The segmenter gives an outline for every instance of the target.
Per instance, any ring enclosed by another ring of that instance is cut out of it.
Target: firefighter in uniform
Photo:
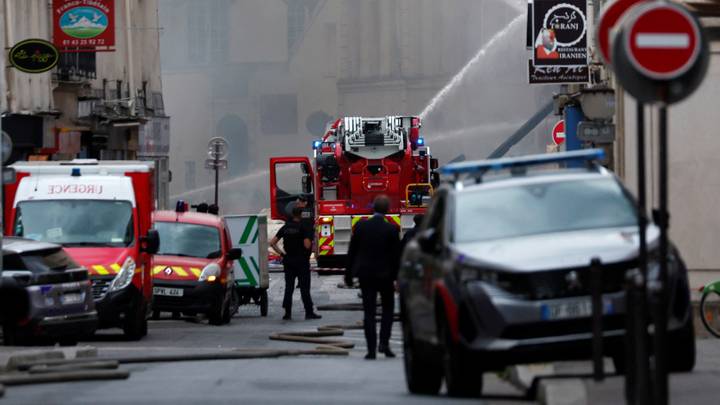
[[[311,282],[310,267],[310,259],[313,235],[311,230],[304,226],[301,222],[302,208],[296,205],[292,211],[292,219],[284,225],[270,242],[272,247],[283,259],[285,278],[285,291],[283,305],[285,311],[284,320],[290,320],[292,315],[292,297],[294,290],[296,277],[297,278],[306,315],[305,319],[318,319],[322,317],[315,313],[310,291]],[[283,239],[284,253],[276,244]]]

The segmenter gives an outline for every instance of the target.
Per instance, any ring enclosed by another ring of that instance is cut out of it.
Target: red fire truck
[[[330,125],[322,139],[313,142],[313,160],[307,157],[278,157],[270,159],[271,218],[288,220],[293,202],[303,195],[309,203],[302,217],[314,222],[316,234],[315,253],[320,268],[343,267],[354,225],[372,214],[372,202],[377,195],[384,194],[391,198],[391,210],[385,219],[402,229],[412,228],[414,215],[425,212],[429,199],[438,183],[437,160],[431,157],[430,151],[420,134],[421,123],[419,117],[403,116],[390,116],[377,118],[350,117],[339,119]]]
[[[100,328],[122,327],[128,339],[139,339],[147,334],[147,322],[152,300],[152,280],[150,264],[151,255],[158,251],[159,240],[157,231],[151,229],[151,216],[155,206],[153,179],[154,163],[134,161],[99,161],[91,159],[78,159],[68,162],[18,162],[12,165],[17,174],[17,181],[4,187],[5,192],[4,201],[5,234],[36,240],[61,244],[74,260],[89,270]]]

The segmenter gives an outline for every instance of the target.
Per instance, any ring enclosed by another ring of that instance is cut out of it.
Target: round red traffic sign
[[[649,0],[616,0],[605,5],[601,12],[597,26],[595,38],[597,43],[597,47],[600,51],[600,55],[606,65],[611,65],[610,39],[612,30],[624,14],[628,10],[635,5]]]
[[[559,145],[565,142],[566,137],[565,130],[565,124],[564,120],[559,120],[554,126],[552,130],[552,138],[555,144]]]
[[[663,2],[645,5],[628,23],[629,30],[625,36],[625,50],[632,65],[640,73],[652,79],[659,80],[671,80],[682,75],[692,68],[697,60],[701,50],[700,31],[695,19],[683,7],[670,3]]]

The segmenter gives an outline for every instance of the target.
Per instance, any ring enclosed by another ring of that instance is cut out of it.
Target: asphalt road
[[[361,330],[348,330],[341,339],[355,342],[355,347],[347,358],[330,356],[168,363],[151,363],[120,366],[132,373],[128,380],[8,387],[1,404],[215,404],[232,403],[255,404],[407,404],[447,403],[451,400],[445,396],[433,397],[414,396],[407,393],[401,357],[401,334],[396,323],[391,344],[398,357],[394,359],[379,358],[375,361],[364,361],[365,343]],[[281,274],[273,272],[270,291],[270,315],[266,318],[259,317],[259,307],[243,307],[228,326],[209,326],[206,320],[194,318],[172,320],[167,313],[166,318],[151,322],[149,336],[138,342],[123,341],[119,330],[102,331],[93,341],[82,343],[98,347],[100,357],[210,352],[238,349],[312,349],[315,345],[268,340],[270,333],[315,330],[318,326],[332,324],[351,324],[361,320],[361,313],[352,311],[325,311],[321,320],[305,322],[298,291],[295,298],[295,320],[283,322],[280,305],[283,289]],[[720,340],[700,340],[698,344],[698,360],[695,373],[672,375],[671,382],[672,403],[716,403],[720,378]],[[357,290],[337,289],[341,276],[315,277],[313,281],[313,295],[316,305],[358,302]],[[485,373],[485,397],[479,402],[497,404],[529,404],[522,392],[494,373]],[[612,377],[598,384],[585,380],[587,402],[591,404],[623,404],[623,378]],[[589,362],[555,364],[555,370],[564,374],[590,372]],[[452,400],[452,404],[479,403],[475,401]]]
[[[404,378],[400,329],[395,325],[391,345],[399,358],[387,359],[381,356],[375,361],[364,360],[365,344],[362,330],[348,330],[342,338],[356,344],[349,357],[320,356],[271,359],[207,361],[199,362],[134,364],[120,367],[131,372],[129,380],[72,383],[9,387],[0,403],[7,404],[184,404],[216,404],[229,403],[258,404],[410,404],[445,403],[449,400],[446,396],[434,397],[413,396],[407,393]],[[356,311],[325,311],[321,320],[305,321],[298,290],[295,299],[295,320],[281,321],[283,285],[281,274],[273,272],[270,291],[270,315],[266,318],[259,317],[259,307],[243,307],[228,326],[209,326],[206,320],[190,319],[173,320],[167,317],[151,323],[148,337],[138,342],[123,341],[119,330],[102,331],[92,342],[82,342],[98,347],[100,357],[204,352],[239,349],[312,349],[316,345],[268,340],[268,336],[275,332],[315,330],[318,326],[332,324],[351,324],[361,320],[361,313]],[[337,289],[341,276],[316,276],[313,280],[313,297],[316,304],[359,302],[357,290]],[[485,374],[486,402],[507,404],[526,403],[521,392],[495,374]],[[479,403],[475,400],[452,403]]]

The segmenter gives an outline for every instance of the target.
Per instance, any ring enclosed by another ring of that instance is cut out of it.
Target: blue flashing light
[[[486,170],[501,170],[515,167],[532,166],[573,161],[588,161],[601,160],[605,157],[605,153],[603,149],[585,149],[580,150],[558,153],[543,154],[509,158],[492,159],[448,164],[440,169],[441,173],[447,175],[456,175],[479,172]]]
[[[420,137],[419,137],[417,141],[417,146],[424,146],[425,143],[424,138]]]
[[[76,177],[80,177],[81,175],[81,169],[79,168],[72,168],[71,175],[71,176]]]
[[[322,141],[320,140],[314,140],[312,144],[313,149],[315,150],[320,149],[320,148],[322,145]]]

